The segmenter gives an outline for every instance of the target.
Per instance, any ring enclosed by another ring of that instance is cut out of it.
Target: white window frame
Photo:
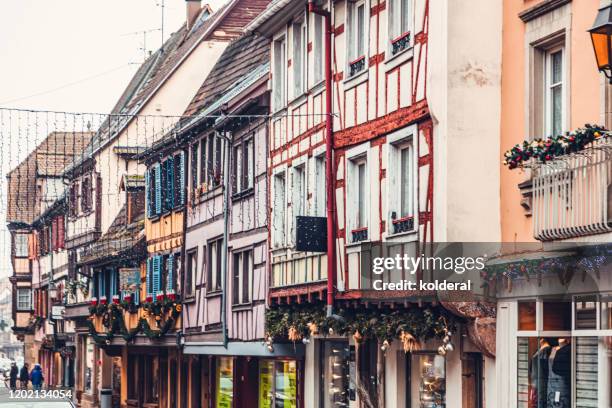
[[[27,258],[29,255],[29,249],[28,238],[29,234],[25,233],[14,233],[14,251],[15,257]]]
[[[313,189],[313,199],[312,216],[325,217],[326,215],[326,161],[325,152],[317,155],[313,155],[313,164],[312,168],[313,182],[310,184]]]
[[[564,44],[562,44],[546,50],[545,53],[543,66],[545,71],[544,76],[544,89],[545,95],[544,99],[545,103],[544,111],[546,116],[545,121],[545,136],[557,136],[553,134],[553,106],[552,99],[553,89],[560,86],[562,103],[561,110],[561,128],[559,134],[563,134],[566,129],[566,77],[566,56]],[[553,55],[559,52],[561,53],[561,62],[562,66],[561,75],[561,81],[553,83],[552,74],[552,65]]]
[[[410,49],[414,43],[414,29],[413,25],[414,17],[413,13],[414,11],[414,5],[413,0],[389,0],[389,7],[387,15],[388,17],[388,38],[389,55],[393,57],[392,48],[393,42],[401,37],[405,34],[410,33],[410,41],[409,46],[405,49]],[[408,9],[408,14],[405,28],[402,25],[402,18],[406,6]],[[402,50],[394,55],[399,54],[406,50]]]
[[[291,228],[290,239],[292,244],[296,244],[297,224],[296,216],[303,216],[307,215],[307,161],[301,158],[302,160],[296,160],[293,164],[290,170],[291,180],[291,224]]]
[[[399,235],[418,231],[418,214],[419,210],[418,193],[418,186],[419,182],[418,173],[418,129],[416,125],[412,125],[387,135],[388,149],[387,171],[388,179],[388,187],[387,185],[389,205],[388,211],[387,226],[388,235]],[[411,172],[412,184],[411,188],[412,214],[414,218],[414,227],[412,231],[404,232],[396,234],[393,233],[393,214],[395,211],[396,216],[395,220],[408,216],[408,214],[404,215],[401,208],[402,201],[400,184],[401,182],[401,150],[408,147],[411,149]]]
[[[32,310],[32,292],[30,288],[16,288],[16,311],[28,311]]]
[[[313,86],[316,86],[324,80],[324,72],[323,68],[324,64],[325,42],[325,28],[324,17],[318,14],[312,13],[308,13],[312,15],[312,35],[313,53],[314,57],[312,58],[313,64],[312,70],[313,74]]]
[[[369,143],[365,143],[355,148],[346,158],[347,162],[346,164],[347,170],[346,178],[347,194],[347,213],[348,223],[347,238],[352,244],[352,231],[359,228],[367,228],[368,232],[368,239],[364,241],[369,241],[371,237],[369,229],[370,225],[370,204],[368,199],[370,192],[370,172],[368,152],[369,152]],[[359,212],[359,196],[358,167],[360,163],[365,163],[364,198],[364,205],[363,214],[365,214],[365,225],[357,225],[360,223],[358,218]]]
[[[272,94],[274,111],[278,111],[285,107],[287,103],[287,73],[288,69],[286,32],[284,32],[273,40],[272,55],[273,67]]]
[[[252,247],[248,247],[233,251],[232,254],[232,284],[234,284],[234,276],[236,264],[235,263],[237,257],[239,259],[238,270],[238,288],[234,287],[232,289],[232,305],[241,305],[250,304],[253,299],[253,281],[254,259],[254,252]],[[246,272],[248,279],[248,292],[245,300],[243,291],[244,285],[245,270],[244,269],[244,256],[249,256],[248,265],[248,269]],[[238,302],[234,302],[234,295],[237,290],[238,296]]]
[[[358,0],[356,1],[347,1],[346,14],[347,40],[347,67],[346,72],[348,73],[347,77],[350,77],[350,66],[355,62],[362,57],[364,58],[364,68],[361,70],[353,74],[354,77],[368,70],[369,36],[369,21],[370,17],[369,2],[365,0]],[[362,53],[358,53],[359,37],[356,31],[358,28],[358,24],[357,9],[363,5],[364,11],[363,34],[362,39],[363,43],[363,48]]]
[[[286,246],[287,242],[287,172],[285,168],[275,173],[274,172],[272,186],[272,201],[273,205],[272,212],[272,242],[274,248],[280,248]],[[283,178],[283,189],[281,197],[278,194],[278,190],[277,179]]]
[[[307,33],[307,28],[304,17],[292,24],[292,61],[293,81],[292,94],[294,99],[302,95],[306,91],[307,87],[307,42],[308,38]],[[299,33],[299,39],[297,39],[296,33]]]

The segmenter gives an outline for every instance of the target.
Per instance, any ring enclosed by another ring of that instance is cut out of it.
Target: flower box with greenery
[[[569,132],[564,135],[553,136],[545,139],[524,140],[522,144],[517,144],[512,148],[504,153],[504,159],[503,164],[512,169],[519,167],[524,167],[526,163],[532,160],[537,163],[545,163],[553,160],[561,156],[582,151],[589,147],[596,141],[610,138],[611,133],[602,126],[586,124],[584,128],[580,128],[572,132]]]

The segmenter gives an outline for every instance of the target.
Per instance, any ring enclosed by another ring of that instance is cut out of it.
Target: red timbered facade
[[[440,119],[431,114],[428,80],[435,75],[428,65],[430,51],[430,0],[382,0],[319,2],[310,4],[295,0],[277,0],[246,29],[269,38],[271,46],[271,99],[269,175],[270,179],[270,279],[269,304],[274,309],[309,304],[333,306],[333,310],[353,310],[355,314],[377,307],[381,312],[414,308],[442,308],[437,302],[423,304],[409,298],[409,291],[374,291],[370,260],[376,252],[381,256],[424,253],[434,241],[435,231],[444,230],[442,239],[447,239],[450,226],[434,227],[434,191],[441,190],[435,186],[434,169],[443,158],[434,153]],[[351,388],[350,382],[306,399],[305,406],[329,406],[338,400],[349,406],[368,406],[368,400],[377,399],[380,406],[401,406],[420,403],[423,396],[409,393],[423,379],[418,372],[420,364],[434,365],[444,381],[453,377],[460,381],[462,366],[457,355],[437,356],[435,340],[424,343],[422,354],[404,353],[396,342],[386,345],[325,335],[306,342],[304,371],[299,376],[306,390],[321,389],[327,380],[339,378],[329,361],[353,361],[357,346],[357,390]],[[299,217],[325,217],[332,214],[335,228],[335,262],[327,264],[328,251],[312,252],[299,250]],[[332,142],[333,156],[332,170],[333,198],[326,195],[326,116],[333,116]],[[437,105],[448,104],[453,91],[444,80],[433,85]],[[468,361],[463,369],[482,369],[485,359],[477,347],[471,346],[475,354],[460,356]],[[460,28],[447,21],[441,29],[447,37],[436,38],[436,45],[444,50],[453,42],[452,33]],[[476,376],[463,387],[482,388],[482,376]],[[363,379],[381,377],[381,366],[388,377],[368,383]],[[332,51],[326,55],[326,34],[331,36]],[[331,111],[326,109],[326,92],[331,92]],[[440,14],[447,11],[436,8],[437,24],[441,24]],[[463,90],[473,85],[463,83],[455,88]],[[333,305],[326,294],[333,287]],[[454,396],[441,391],[442,401]],[[326,64],[332,77],[325,81]],[[326,204],[331,201],[334,208],[327,212]],[[462,320],[466,316],[451,308]],[[451,373],[446,369],[457,362]],[[442,74],[451,77],[455,74],[449,71]]]

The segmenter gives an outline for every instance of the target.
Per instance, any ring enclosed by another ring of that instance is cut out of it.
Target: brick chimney
[[[186,16],[187,28],[190,29],[193,25],[201,10],[201,0],[186,0]]]

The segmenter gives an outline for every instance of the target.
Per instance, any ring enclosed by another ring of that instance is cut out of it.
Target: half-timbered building
[[[437,302],[415,302],[407,292],[373,291],[372,256],[419,255],[435,241],[499,240],[499,213],[485,202],[498,203],[496,162],[498,143],[492,136],[498,132],[500,5],[479,0],[477,8],[484,21],[479,29],[469,26],[469,10],[451,1],[407,0],[313,2],[277,0],[246,29],[269,38],[271,47],[270,190],[270,308],[290,314],[308,304],[332,312],[331,317],[342,321],[342,314],[364,316],[375,307],[379,316],[434,310],[447,313]],[[335,335],[315,336],[317,329],[311,328],[314,341],[304,338],[307,356],[297,389],[304,389],[304,406],[421,406],[433,393],[423,392],[423,384],[436,378],[435,404],[460,407],[462,394],[478,396],[466,403],[479,404],[495,395],[492,387],[483,391],[483,374],[494,376],[493,348],[489,337],[488,349],[464,336],[471,321],[457,308],[450,308],[453,315],[459,315],[462,350],[442,356],[436,353],[442,339],[423,342],[420,352],[403,352],[400,341],[365,339],[358,332],[348,339]],[[312,229],[325,233],[325,222],[318,217],[327,217],[328,246],[302,241]],[[491,155],[475,165],[471,149]],[[474,193],[470,185],[485,186]]]
[[[188,200],[185,239],[184,315],[185,351],[188,356],[192,406],[225,406],[244,407],[253,406],[259,399],[259,373],[266,371],[268,387],[273,380],[273,372],[295,379],[295,351],[289,348],[270,351],[264,344],[264,314],[267,290],[268,218],[267,136],[269,49],[267,39],[248,33],[236,40],[227,48],[187,109],[179,138],[187,144],[189,153]],[[289,401],[295,401],[295,396],[288,395]],[[200,392],[195,384],[203,384]]]
[[[18,166],[7,175],[8,185],[7,220],[12,239],[11,254],[14,274],[11,278],[14,293],[13,308],[14,333],[24,342],[24,362],[32,367],[35,362],[44,361],[46,377],[49,383],[55,385],[70,384],[71,357],[67,357],[65,327],[62,315],[53,317],[51,313],[54,306],[61,306],[64,283],[67,273],[67,260],[64,243],[65,239],[66,193],[61,174],[64,168],[79,158],[92,136],[90,132],[52,132]]]

